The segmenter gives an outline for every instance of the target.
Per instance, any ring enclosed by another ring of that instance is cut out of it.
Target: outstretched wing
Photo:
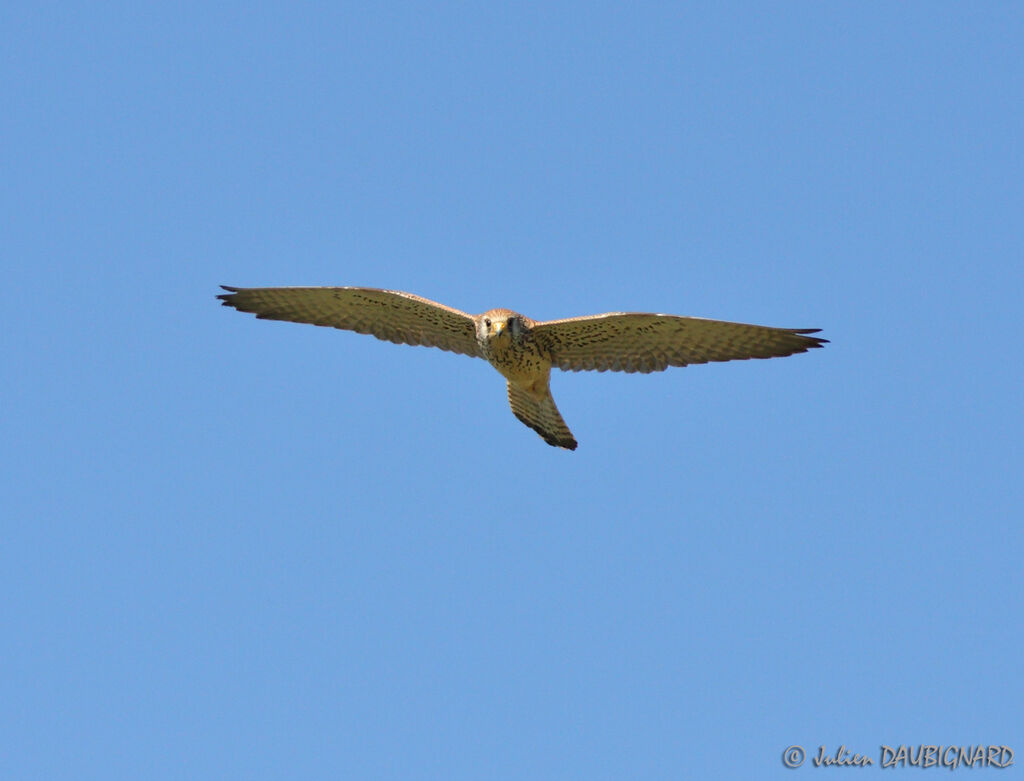
[[[540,322],[533,327],[533,334],[549,352],[554,366],[567,371],[606,370],[647,373],[690,364],[756,358],[782,357],[820,347],[827,341],[807,334],[817,333],[820,329],[785,329],[672,315],[637,313],[609,313],[584,317]]]
[[[311,287],[241,288],[222,286],[228,293],[218,296],[224,305],[255,314],[257,318],[279,320],[326,326],[372,335],[380,339],[397,343],[430,346],[476,357],[483,357],[476,339],[474,318],[466,313],[409,293],[361,287]]]

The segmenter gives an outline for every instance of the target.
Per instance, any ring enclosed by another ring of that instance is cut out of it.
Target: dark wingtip
[[[242,289],[240,288],[223,285],[219,285],[222,289],[229,292],[226,294],[220,294],[215,297],[222,301],[222,305],[228,306],[232,306],[230,299],[238,292]]]
[[[792,329],[792,333],[807,337],[807,342],[812,342],[807,346],[810,348],[819,348],[830,341],[821,337],[808,336],[812,334],[820,333],[822,329],[818,328],[813,328],[811,329]]]

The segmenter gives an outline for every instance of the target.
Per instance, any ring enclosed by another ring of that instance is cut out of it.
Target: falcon
[[[304,323],[353,331],[395,343],[429,346],[486,360],[506,378],[508,400],[514,415],[552,446],[575,450],[578,444],[555,405],[549,386],[551,367],[567,371],[597,370],[649,373],[675,366],[756,358],[784,357],[823,346],[828,341],[811,335],[821,329],[786,329],[674,315],[618,312],[538,322],[508,309],[493,309],[475,316],[407,292],[360,287],[298,287],[242,288],[222,286],[228,292],[218,296],[223,305],[267,319]]]

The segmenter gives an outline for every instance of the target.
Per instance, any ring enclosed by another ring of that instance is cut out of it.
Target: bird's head
[[[520,338],[526,327],[525,318],[519,314],[506,309],[493,309],[477,317],[477,334],[478,340],[497,344],[513,342]]]

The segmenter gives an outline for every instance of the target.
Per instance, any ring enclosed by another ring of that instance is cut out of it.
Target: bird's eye
[[[489,318],[484,318],[484,323],[486,328],[490,328],[491,324],[491,322]]]

